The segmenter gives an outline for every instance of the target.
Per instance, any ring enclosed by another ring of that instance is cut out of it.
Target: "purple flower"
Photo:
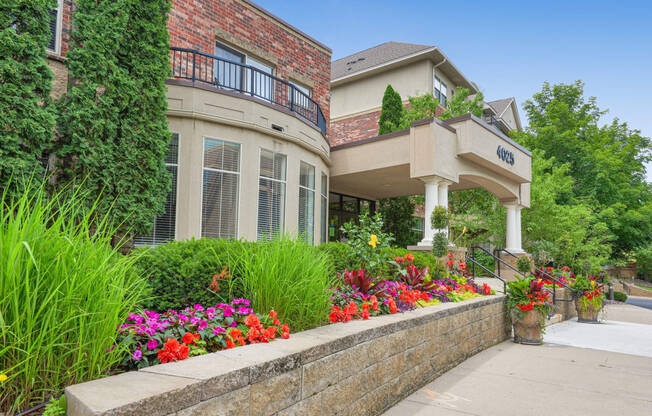
[[[223,311],[223,315],[224,317],[228,317],[232,316],[234,311],[233,307],[226,305],[227,306]]]
[[[149,351],[156,349],[158,345],[158,341],[154,339],[150,339],[147,343],[147,347]]]
[[[200,320],[198,326],[198,330],[200,331],[204,329],[208,326],[208,323],[204,320]]]
[[[235,327],[237,326],[237,322],[235,321],[234,321],[228,326],[231,327]]]
[[[179,314],[178,317],[180,321],[186,322],[190,319],[184,314]]]
[[[137,350],[133,352],[132,357],[133,360],[136,361],[140,361],[142,358],[142,353],[139,348]]]
[[[226,332],[225,328],[221,327],[217,327],[213,329],[213,334],[216,335],[220,335],[218,334],[222,333]]]
[[[251,313],[252,313],[253,310],[252,309],[240,306],[237,311],[239,315],[240,314],[243,315],[247,315]]]
[[[196,304],[192,306],[194,307],[193,308],[198,311],[203,311],[204,309],[201,304]]]

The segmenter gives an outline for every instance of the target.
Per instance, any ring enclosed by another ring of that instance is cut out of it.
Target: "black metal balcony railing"
[[[282,106],[299,115],[319,128],[324,135],[326,134],[326,122],[318,103],[288,82],[267,73],[255,67],[232,61],[195,50],[175,47],[171,47],[171,65],[174,78],[190,80],[194,83],[200,83],[252,96],[268,102]]]
[[[501,132],[505,133],[506,135],[509,130],[505,124],[500,120],[496,118],[491,114],[484,114],[483,117],[484,121],[488,124],[493,126]]]

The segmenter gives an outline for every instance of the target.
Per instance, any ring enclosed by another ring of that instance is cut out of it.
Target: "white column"
[[[448,209],[448,189],[450,182],[445,180],[439,181],[438,190],[438,205],[442,206]],[[438,232],[444,232],[448,238],[448,227],[445,229]]]
[[[506,220],[506,250],[507,250],[513,253],[523,253],[521,246],[520,212],[521,208],[516,204],[505,205],[507,211]]]
[[[434,207],[438,205],[438,190],[439,178],[433,177],[429,177],[421,179],[425,184],[425,199],[424,216],[425,214],[424,223],[424,238],[417,244],[420,246],[431,246],[434,233],[430,220]]]

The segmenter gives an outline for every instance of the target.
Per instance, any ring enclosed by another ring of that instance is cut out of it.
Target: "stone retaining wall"
[[[268,344],[249,345],[131,372],[72,386],[67,388],[68,416],[97,415],[177,415],[376,415],[472,355],[508,338],[511,333],[503,302],[504,296],[490,296],[462,302],[432,306],[405,313],[330,325],[291,335],[290,340],[278,340]]]
[[[635,284],[623,282],[623,286],[625,293],[629,296],[631,296],[652,297],[652,291],[647,290],[636,286]]]

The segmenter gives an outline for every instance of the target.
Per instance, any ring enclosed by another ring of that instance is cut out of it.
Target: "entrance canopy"
[[[364,140],[333,147],[331,151],[331,191],[374,200],[384,198],[426,194],[425,214],[427,219],[436,205],[447,205],[447,192],[457,190],[483,188],[497,197],[502,205],[508,207],[507,249],[520,252],[520,210],[530,206],[531,153],[502,133],[475,116],[469,114],[444,121],[434,118],[413,122],[410,128]],[[425,221],[423,245],[431,244],[433,231]]]

